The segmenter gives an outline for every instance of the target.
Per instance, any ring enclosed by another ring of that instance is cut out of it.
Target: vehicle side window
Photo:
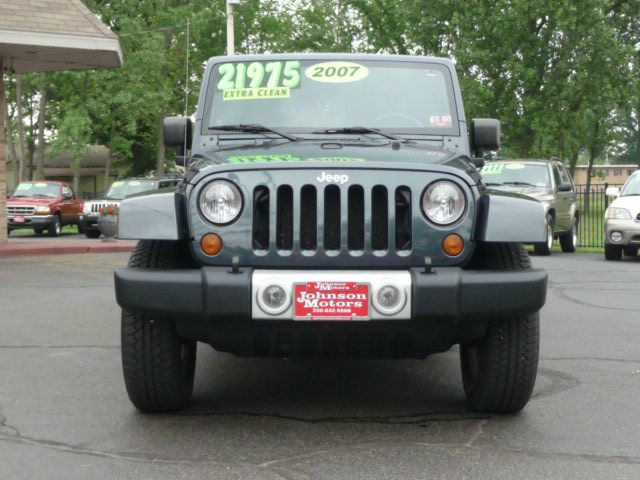
[[[63,198],[66,199],[73,199],[73,195],[71,189],[65,186],[62,187],[63,194]]]
[[[554,164],[553,167],[553,171],[554,181],[556,188],[562,185],[563,184],[558,167],[558,166]]]
[[[559,165],[561,179],[563,184],[572,186],[573,188],[573,183],[569,174],[563,165]]]

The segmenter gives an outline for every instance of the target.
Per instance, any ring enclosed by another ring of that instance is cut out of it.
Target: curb
[[[59,245],[61,246],[49,245],[19,244],[14,245],[8,244],[0,245],[0,257],[16,256],[37,255],[68,254],[95,253],[107,253],[130,252],[135,248],[135,243],[128,244],[101,245],[103,244],[93,245]]]

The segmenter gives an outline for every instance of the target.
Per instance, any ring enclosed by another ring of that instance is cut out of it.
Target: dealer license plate
[[[16,223],[25,223],[26,221],[24,217],[22,216],[17,216],[13,218],[13,222]]]
[[[294,315],[296,320],[335,320],[344,321],[369,319],[370,299],[370,285],[365,283],[334,281],[312,282],[294,284]]]

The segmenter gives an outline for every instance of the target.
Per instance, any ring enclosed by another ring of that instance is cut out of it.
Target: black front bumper
[[[28,216],[22,217],[26,220],[23,222],[17,222],[13,221],[13,217],[8,218],[8,229],[46,229],[52,226],[55,220],[53,215],[38,216],[34,215],[32,216]]]
[[[252,321],[251,308],[251,290],[252,268],[243,268],[237,273],[233,273],[229,267],[203,267],[196,270],[158,270],[120,269],[115,272],[116,299],[122,307],[131,311],[150,314],[177,320],[195,320],[206,323],[226,322],[231,321],[235,323]],[[432,273],[424,273],[424,269],[417,268],[411,269],[412,281],[412,321],[417,323],[444,322],[454,323],[480,321],[533,313],[539,311],[546,299],[547,273],[541,270],[499,271],[469,271],[453,267],[433,268]]]

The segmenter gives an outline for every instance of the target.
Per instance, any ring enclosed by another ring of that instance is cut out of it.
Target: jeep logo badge
[[[338,174],[332,175],[327,173],[323,171],[320,176],[316,177],[316,180],[319,182],[344,184],[344,183],[348,182],[349,178],[347,174]]]

